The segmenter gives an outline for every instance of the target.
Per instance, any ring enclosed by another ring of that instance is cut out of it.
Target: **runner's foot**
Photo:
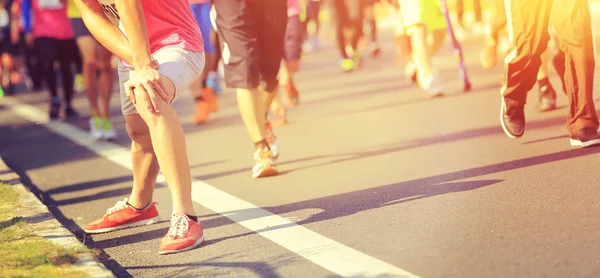
[[[275,167],[273,155],[271,151],[268,147],[264,146],[259,146],[256,150],[254,154],[255,165],[252,169],[253,173],[253,178],[260,178],[274,176],[278,174],[278,172]]]
[[[186,215],[182,213],[177,213],[172,216],[170,229],[166,235],[161,239],[160,244],[159,254],[164,255],[187,251],[197,247],[204,241],[203,228],[201,224],[192,220]]]
[[[580,130],[573,136],[571,136],[570,141],[571,146],[586,147],[588,147],[600,144],[600,136],[596,130],[588,128],[584,128]]]
[[[113,140],[117,138],[117,134],[111,122],[110,118],[103,118],[103,135],[106,140]]]
[[[49,118],[52,120],[54,120],[59,118],[60,109],[61,105],[60,100],[54,99],[55,100],[51,100],[51,102],[49,114]]]
[[[500,121],[503,129],[507,136],[511,138],[520,138],[524,134],[525,128],[525,119],[524,106],[511,106],[507,104],[503,97],[501,107]]]
[[[285,94],[285,98],[286,102],[289,107],[294,107],[298,106],[299,102],[299,95],[297,90],[293,82],[290,80],[291,81],[287,84],[282,85]]]
[[[346,73],[349,72],[353,71],[355,66],[354,61],[351,59],[344,59],[341,61],[341,65],[342,71]]]
[[[207,121],[208,121],[210,111],[207,102],[200,98],[197,98],[195,102],[195,109],[194,113],[193,122],[195,125],[199,125]]]
[[[86,225],[84,231],[91,234],[103,233],[128,228],[152,224],[157,223],[160,219],[155,202],[150,203],[145,209],[137,210],[128,204],[128,199],[126,198],[123,200],[118,202],[112,207],[107,210],[105,215],[101,218]]]
[[[217,112],[219,109],[219,105],[217,97],[214,91],[211,87],[205,87],[202,92],[202,96],[203,98],[206,102],[208,104],[209,112]]]
[[[67,106],[65,109],[64,114],[65,112],[65,118],[74,118],[79,117],[79,113],[72,107],[71,106]]]
[[[421,88],[427,92],[428,94],[428,98],[435,98],[440,97],[444,95],[444,88],[442,84],[438,74],[430,74],[432,75],[424,76],[419,76],[418,78],[418,82]]]
[[[278,105],[274,107],[273,107],[271,111],[273,116],[273,122],[271,123],[273,127],[281,126],[287,124],[287,110],[282,105]]]
[[[90,129],[90,136],[96,140],[99,140],[103,138],[104,134],[103,129],[104,129],[104,125],[103,120],[101,117],[93,117],[89,119]]]

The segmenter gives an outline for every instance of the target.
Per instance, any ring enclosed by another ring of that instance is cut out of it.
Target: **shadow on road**
[[[445,194],[474,190],[499,183],[503,181],[495,179],[487,180],[460,181],[490,174],[580,157],[600,153],[600,148],[593,148],[589,149],[579,149],[554,153],[463,170],[419,179],[390,184],[373,188],[320,198],[278,206],[261,208],[275,214],[283,214],[308,209],[320,209],[322,212],[296,223],[301,225],[334,219],[351,215],[361,212],[402,203]],[[159,238],[163,236],[167,229],[120,237],[100,242],[98,247],[105,248],[111,247],[121,244],[129,244]],[[211,214],[199,216],[206,229],[218,227],[234,223],[228,219],[218,214]],[[236,219],[251,220],[256,213],[251,210],[223,212],[227,215],[235,215]],[[247,233],[208,240],[205,244],[214,244],[222,241],[242,237],[256,232]],[[258,233],[285,228],[291,225],[281,225],[258,231]]]
[[[306,209],[319,209],[323,211],[296,224],[306,224],[338,218],[377,208],[449,193],[468,191],[499,183],[503,180],[456,181],[527,167],[580,157],[600,153],[600,148],[593,148],[589,149],[577,149],[495,164],[439,175],[352,192],[278,206],[262,208],[276,214],[283,214]],[[223,223],[219,217],[203,221],[203,224],[208,228],[217,227]],[[223,212],[227,215],[236,214],[236,219],[240,218],[239,214],[246,215],[250,218],[253,214],[250,210]],[[283,225],[269,228],[268,230],[281,229],[287,226]],[[219,216],[215,214],[200,216],[204,218]],[[253,233],[247,233],[238,236],[244,236]],[[264,231],[256,231],[259,233]]]
[[[249,270],[259,277],[268,278],[276,278],[281,277],[276,272],[271,265],[272,262],[211,262],[210,260],[202,263],[165,264],[155,265],[148,265],[125,267],[129,270],[152,269],[158,269],[162,270],[172,268],[179,268],[176,270],[172,271],[166,276],[161,275],[161,277],[191,277],[196,276],[200,272],[203,276],[207,277],[223,275],[227,275],[240,276],[240,270]],[[210,271],[211,267],[214,271]]]

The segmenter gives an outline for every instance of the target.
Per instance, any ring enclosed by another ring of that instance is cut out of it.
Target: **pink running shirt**
[[[288,17],[299,15],[301,12],[301,7],[299,1],[300,0],[289,0],[287,1],[288,5]]]
[[[151,54],[165,47],[174,47],[196,52],[203,52],[204,48],[203,43],[198,25],[191,13],[187,0],[142,0],[141,2],[146,22],[148,33]],[[98,0],[103,9],[105,14],[113,24],[118,27],[126,35],[119,16],[114,0]]]
[[[33,10],[33,15],[34,19],[33,26],[33,33],[34,37],[46,37],[63,40],[68,39],[72,39],[74,36],[70,21],[67,15],[66,0],[32,0]]]
[[[188,0],[189,4],[201,4],[209,2],[211,0]]]

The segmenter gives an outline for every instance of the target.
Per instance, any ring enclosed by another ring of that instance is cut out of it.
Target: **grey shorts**
[[[75,38],[79,38],[85,36],[92,36],[90,32],[81,18],[72,18],[70,19],[72,28],[74,32]]]
[[[179,48],[172,47],[170,48],[164,48],[159,50],[152,55],[155,60],[159,63],[159,67],[158,72],[171,80],[175,87],[175,96],[172,102],[176,100],[181,96],[182,92],[187,92],[191,84],[199,78],[204,68],[205,56],[203,52],[194,52]],[[119,61],[118,71],[122,112],[125,116],[138,113],[134,105],[126,95],[125,84],[129,79],[131,73],[131,69],[126,67]]]

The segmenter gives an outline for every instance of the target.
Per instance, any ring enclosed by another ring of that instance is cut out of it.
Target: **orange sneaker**
[[[202,225],[193,221],[186,215],[182,213],[177,213],[172,216],[170,229],[166,235],[161,239],[160,244],[159,254],[163,255],[181,252],[190,250],[200,245],[204,240]]]
[[[215,112],[219,110],[219,105],[217,97],[214,91],[211,87],[205,87],[202,92],[202,96],[208,105],[209,111],[210,112]]]
[[[255,165],[252,169],[253,172],[252,177],[255,178],[262,178],[266,177],[275,176],[279,174],[279,173],[275,167],[274,163],[274,159],[272,151],[266,147],[257,148],[254,154]]]
[[[285,93],[285,100],[289,107],[295,107],[299,105],[299,94],[295,86],[291,80],[289,80],[291,81],[287,84],[282,85],[283,89]]]
[[[91,234],[102,233],[128,228],[153,224],[160,221],[160,217],[156,208],[156,202],[153,202],[142,210],[137,210],[127,204],[127,197],[123,201],[119,201],[112,207],[107,210],[105,215],[101,218],[86,225],[84,231]]]
[[[271,112],[273,116],[273,120],[270,124],[274,127],[284,126],[283,125],[287,124],[287,111],[284,106],[278,105],[272,105],[271,108]]]
[[[198,98],[195,102],[195,110],[193,118],[193,122],[195,125],[199,125],[209,120],[209,114],[210,113],[208,104],[206,101],[199,99]]]

